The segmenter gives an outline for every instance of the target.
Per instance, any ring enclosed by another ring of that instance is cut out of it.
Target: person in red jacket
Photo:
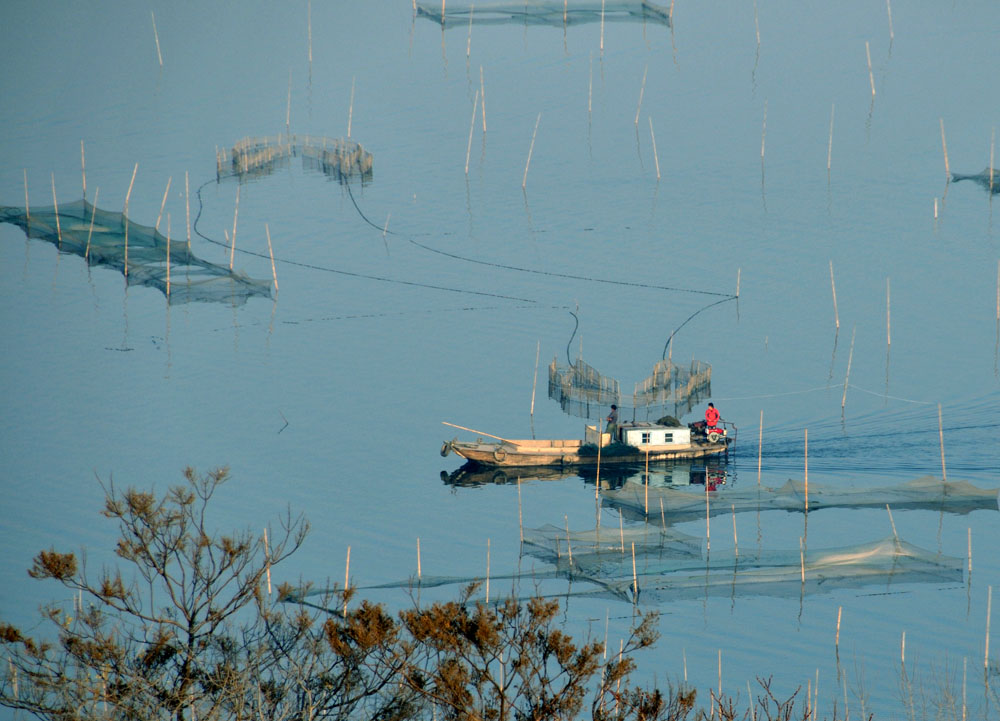
[[[706,431],[710,432],[718,427],[717,426],[720,419],[720,413],[714,406],[714,404],[710,402],[705,413]]]

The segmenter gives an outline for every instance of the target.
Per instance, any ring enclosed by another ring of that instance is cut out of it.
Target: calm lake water
[[[579,437],[585,424],[546,398],[546,364],[571,352],[631,389],[661,358],[670,332],[720,294],[740,296],[702,311],[675,336],[673,355],[713,364],[713,401],[740,430],[726,488],[756,487],[759,436],[762,486],[804,478],[807,428],[810,482],[848,488],[881,488],[942,471],[939,404],[947,478],[1000,487],[999,230],[989,192],[972,182],[946,183],[942,127],[951,171],[976,173],[988,165],[999,114],[1000,5],[988,2],[883,4],[675,3],[673,25],[636,21],[549,27],[513,22],[442,27],[396,2],[178,5],[8,3],[0,37],[5,69],[0,107],[0,206],[37,205],[80,198],[83,140],[88,198],[120,210],[137,164],[128,217],[154,226],[164,195],[175,238],[184,234],[186,172],[198,224],[192,249],[212,262],[228,263],[237,182],[216,182],[215,152],[245,138],[286,132],[352,138],[375,156],[373,178],[348,188],[293,162],[240,188],[235,268],[268,279],[265,222],[273,240],[280,294],[238,306],[203,303],[167,306],[164,296],[0,224],[3,414],[1,618],[31,626],[39,604],[62,595],[56,585],[29,581],[24,571],[40,548],[86,549],[93,568],[110,559],[116,530],[99,518],[103,482],[166,489],[186,467],[231,466],[233,478],[215,509],[220,528],[263,527],[287,509],[307,514],[313,533],[276,580],[342,581],[349,547],[351,580],[364,587],[414,575],[419,537],[424,575],[504,575],[543,565],[520,554],[516,484],[456,486],[441,482],[460,462],[438,455],[449,421],[506,437]],[[960,716],[964,667],[970,717],[996,718],[996,638],[984,682],[988,593],[1000,584],[998,511],[873,510],[774,511],[714,516],[709,527],[712,554],[748,549],[839,548],[898,535],[931,552],[972,560],[962,582],[868,584],[819,592],[686,596],[657,603],[662,640],[639,660],[642,680],[689,680],[706,704],[711,687],[745,697],[756,676],[773,676],[777,692],[814,691],[823,713],[874,711],[878,718],[932,718],[951,693],[945,717]],[[573,476],[520,485],[524,526],[595,526],[594,482]],[[632,619],[632,604],[574,595],[581,585],[552,580],[542,590],[565,596],[567,630],[619,639]],[[603,505],[602,527],[639,524]],[[409,602],[403,591],[370,592],[394,609]],[[705,520],[675,526],[705,540]],[[425,590],[424,598],[451,598],[458,587]]]

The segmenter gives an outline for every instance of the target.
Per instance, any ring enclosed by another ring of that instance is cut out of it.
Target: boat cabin
[[[619,424],[615,440],[611,438],[611,434],[601,433],[601,447],[606,446],[613,442],[618,442],[636,447],[643,451],[650,450],[662,450],[680,447],[688,447],[691,443],[691,430],[687,427],[676,427],[664,426],[649,422],[635,421],[630,421]],[[596,426],[587,425],[585,435],[585,441],[596,445],[598,433]]]

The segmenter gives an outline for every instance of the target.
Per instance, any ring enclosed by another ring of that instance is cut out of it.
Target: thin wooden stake
[[[85,252],[85,259],[89,259],[89,251],[95,219],[99,194],[99,186],[95,192],[93,205],[92,216],[88,232],[88,237]]]
[[[534,129],[524,172],[522,182],[522,189],[526,188],[526,180],[533,151],[533,148],[540,118],[541,113],[539,113],[536,119],[536,123]]]
[[[842,606],[838,606],[837,622],[836,627],[835,644],[835,648],[839,651],[839,639],[841,623],[842,611]]]
[[[23,169],[24,183],[25,203],[26,219],[30,224],[30,213],[28,191],[28,185],[27,181],[26,168]],[[1000,266],[998,266],[998,273],[1000,273]],[[998,279],[1000,279],[1000,275],[998,275]],[[1000,288],[1000,285],[997,286]]]
[[[645,68],[640,90],[636,114],[634,123],[637,128],[638,122],[639,119],[646,81],[648,70],[648,63]]]
[[[635,554],[635,544],[633,541],[631,544],[632,565],[633,575],[633,603],[637,602],[639,590],[638,587]]]
[[[136,162],[126,195],[123,211],[124,237],[124,274],[127,279],[128,271],[128,218],[127,216],[130,196],[133,186],[137,171],[138,164]]]
[[[605,0],[602,0],[601,7],[601,16],[600,39],[600,51],[603,56],[604,42],[605,11]]]
[[[989,653],[990,631],[991,610],[992,598],[992,584],[988,588],[987,616],[986,619],[985,644],[984,667],[988,672],[989,668]]]
[[[349,118],[347,132],[348,139],[350,139],[353,113],[353,107],[355,88],[355,83],[356,77],[352,77],[352,85],[349,110]],[[442,2],[442,23],[444,19],[444,2]]]
[[[761,161],[763,165],[765,155],[766,127],[767,113],[767,101],[765,98],[764,105],[763,118],[762,129],[761,152]]]
[[[971,531],[971,527],[968,527],[967,532],[968,554],[968,572],[971,577],[972,571],[972,550]]]
[[[737,529],[736,520],[735,505],[731,503],[732,509],[732,520],[733,524],[734,544],[734,553],[737,558],[739,554],[738,549],[738,544]]]
[[[154,32],[154,38],[158,57],[159,65],[162,69],[163,63],[159,40],[155,20],[155,14],[151,10],[152,25]]]
[[[269,228],[267,223],[265,223],[265,227],[269,254],[271,263],[273,280],[276,292],[279,290],[276,275],[276,270]]]
[[[60,244],[61,244],[61,229],[59,213],[54,178],[54,171],[51,175],[52,183],[52,190],[54,206],[57,231],[57,237]]]
[[[470,4],[469,21],[467,43],[467,58],[471,57],[471,37],[473,21],[474,3]]]
[[[994,175],[995,139],[995,126],[991,133],[990,161],[989,168],[989,187],[990,197],[992,197],[994,182]]]
[[[828,147],[828,152],[827,167],[828,173],[831,169],[832,153],[832,147],[834,123],[835,104],[831,104],[831,114]]]
[[[829,263],[833,302],[835,314],[835,324],[838,331],[840,326],[839,321],[839,315],[838,310],[833,266],[832,259]]]
[[[886,283],[886,314],[887,336],[887,347],[891,345],[891,331],[890,308],[890,280],[887,276]]]
[[[905,654],[906,636],[906,632],[904,629],[901,636],[901,665],[905,666]]]
[[[803,538],[801,537],[799,538],[800,552],[800,568],[801,582],[804,586],[805,581],[804,560],[804,547]]]
[[[266,575],[268,594],[271,595],[272,589],[270,570],[271,567],[267,528],[265,526],[263,535],[266,565]]]
[[[805,511],[807,514],[809,509],[808,492],[808,429],[804,428],[804,441],[805,445],[804,450],[804,491]]]
[[[942,469],[942,480],[947,483],[945,456],[943,438],[943,429],[941,405],[939,402],[938,407],[939,429],[939,435]]]
[[[487,604],[489,603],[490,593],[490,561],[491,539],[487,538],[487,554],[486,575],[485,598]]]
[[[533,419],[537,381],[539,357],[540,353],[540,339],[536,343],[536,358],[533,381],[530,410],[530,417]]]
[[[286,107],[286,135],[290,135],[290,108],[292,84],[292,73],[289,69],[289,74]]]
[[[856,330],[856,325],[852,330],[852,337],[846,374],[845,379],[842,401],[842,410],[844,409],[846,402],[846,397],[849,381],[849,377],[852,363],[854,342]]]
[[[190,251],[191,234],[190,213],[190,208],[189,177],[188,171],[185,171],[185,190],[186,212],[186,233],[188,250]]]
[[[418,536],[416,539],[417,563],[418,581],[421,579],[422,575],[421,558],[420,539]]]
[[[484,136],[487,131],[487,127],[485,105],[485,90],[482,64],[480,67],[480,95],[482,119],[482,125]]]
[[[564,514],[564,518],[566,534],[568,556],[570,568],[572,569],[572,563],[573,565],[572,557],[571,540],[568,522],[568,516]]]
[[[343,617],[346,618],[347,612],[347,593],[349,586],[349,574],[350,560],[351,546],[347,547],[345,572],[344,593],[344,600]]]
[[[947,149],[945,131],[943,122],[943,118],[939,118],[943,152],[946,174],[947,182],[950,182],[951,178],[950,168]]]
[[[307,23],[308,45],[308,60],[311,66],[312,60],[312,39],[311,16],[311,0],[307,4]]]
[[[706,514],[706,550],[710,552],[710,500],[707,479],[706,480],[705,488],[706,488],[705,494]]]
[[[166,294],[169,301],[170,294],[170,245],[171,241],[170,236],[170,214],[168,211],[167,216],[166,252]]]
[[[474,105],[472,115],[470,122],[470,129],[468,138],[467,153],[465,167],[465,174],[468,175],[472,139],[475,123],[475,119],[478,107],[479,96],[479,92],[477,89],[474,101]]]
[[[738,299],[740,295],[741,279],[741,266],[738,270],[736,289],[736,296]]]
[[[869,41],[865,40],[867,63],[869,72],[872,97],[874,98],[876,94],[872,68],[871,62],[870,53]]]
[[[657,180],[660,180],[661,176],[659,163],[658,160],[658,155],[653,127],[653,123],[651,117],[648,117],[649,123],[655,164],[657,176]]]
[[[85,163],[84,142],[81,138],[80,148],[81,146],[81,163],[82,185],[83,198],[86,202],[86,178]]]
[[[229,267],[230,271],[233,271],[235,245],[237,230],[238,211],[240,196],[240,192],[241,186],[238,185],[234,210],[234,217],[231,244],[230,260]]]
[[[761,472],[762,450],[762,440],[763,418],[763,411],[761,408],[760,415],[759,436],[758,459],[758,468],[757,481],[759,487],[761,483]]]
[[[154,227],[154,231],[158,232],[159,225],[162,219],[163,213],[168,195],[171,183],[172,177],[168,177],[168,181],[161,202],[161,206],[158,215],[156,223]]]
[[[663,500],[661,496],[659,500],[660,505],[661,515],[661,527],[665,529],[665,514]]]
[[[963,656],[963,673],[962,696],[962,721],[966,721],[967,717],[967,658]]]
[[[895,539],[898,541],[898,534],[894,522],[890,507],[887,502],[886,507],[893,533]]]
[[[517,481],[518,503],[519,532],[519,540],[523,545],[523,516],[522,511],[521,488],[521,480],[519,475]]]
[[[621,514],[619,514],[620,532],[620,550],[622,555],[624,555],[625,548],[624,547],[624,536],[623,523],[623,519]]]

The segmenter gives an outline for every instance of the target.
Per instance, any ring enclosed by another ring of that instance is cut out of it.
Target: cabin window
[[[664,433],[664,443],[672,443],[673,441],[673,433],[669,432],[665,432],[667,433]]]
[[[641,444],[650,444],[651,436],[650,432],[642,432],[641,437]]]

